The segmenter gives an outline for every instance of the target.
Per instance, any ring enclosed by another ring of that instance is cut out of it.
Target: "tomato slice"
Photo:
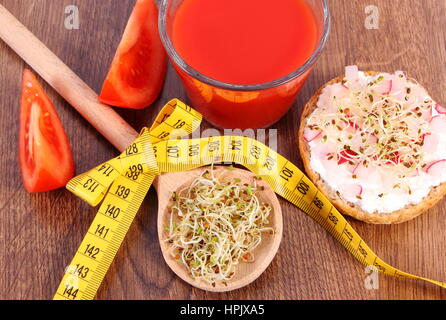
[[[154,102],[161,90],[164,80],[166,69],[166,54],[158,33],[158,10],[154,0],[138,0],[131,15],[116,53],[109,72],[106,78],[99,98],[102,103],[108,104],[113,106],[136,109],[141,109],[148,106]]]
[[[23,183],[27,191],[32,192],[43,192],[56,189],[65,186],[70,179],[74,176],[74,164],[69,141],[62,125],[52,103],[31,71],[25,69],[23,73],[21,103],[19,145],[19,157]]]

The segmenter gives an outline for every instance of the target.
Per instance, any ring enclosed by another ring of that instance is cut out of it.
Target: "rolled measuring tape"
[[[239,164],[258,175],[270,185],[275,192],[296,206],[316,221],[352,254],[363,265],[375,267],[377,271],[387,275],[406,279],[421,280],[446,288],[446,283],[410,274],[397,269],[386,263],[374,253],[348,222],[299,168],[282,156],[254,139],[238,136],[220,136],[197,139],[180,139],[190,134],[198,128],[202,119],[201,114],[175,98],[163,108],[150,129],[144,128],[140,135],[120,156],[104,163],[91,170],[72,179],[67,186],[69,190],[93,206],[102,203],[88,231],[68,267],[53,299],[73,300],[93,299],[129,228],[143,200],[156,176],[166,172],[176,172],[188,170],[218,162],[231,162]]]

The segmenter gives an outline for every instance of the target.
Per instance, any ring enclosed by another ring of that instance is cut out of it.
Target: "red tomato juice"
[[[219,81],[232,84],[247,85],[259,84],[275,80],[289,74],[305,63],[316,49],[318,38],[318,26],[312,10],[305,0],[184,0],[176,11],[172,27],[172,42],[179,55],[193,68],[204,75]],[[278,120],[288,109],[293,102],[308,73],[281,86],[259,91],[239,91],[225,90],[208,85],[178,70],[182,78],[193,105],[211,122],[228,128],[253,128],[266,126]]]

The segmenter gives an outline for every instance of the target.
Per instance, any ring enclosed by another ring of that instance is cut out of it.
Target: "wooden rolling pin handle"
[[[50,50],[8,11],[4,6],[0,5],[0,37],[71,105],[110,142],[119,150],[123,151],[139,134],[111,108],[99,102],[97,94],[84,82]]]

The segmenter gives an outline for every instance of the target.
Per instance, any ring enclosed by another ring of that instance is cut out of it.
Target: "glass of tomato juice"
[[[281,118],[291,107],[299,91],[324,47],[328,37],[330,28],[330,17],[327,0],[162,0],[160,7],[159,26],[161,39],[174,66],[182,81],[192,105],[211,123],[217,126],[227,128],[260,128],[270,126]]]

